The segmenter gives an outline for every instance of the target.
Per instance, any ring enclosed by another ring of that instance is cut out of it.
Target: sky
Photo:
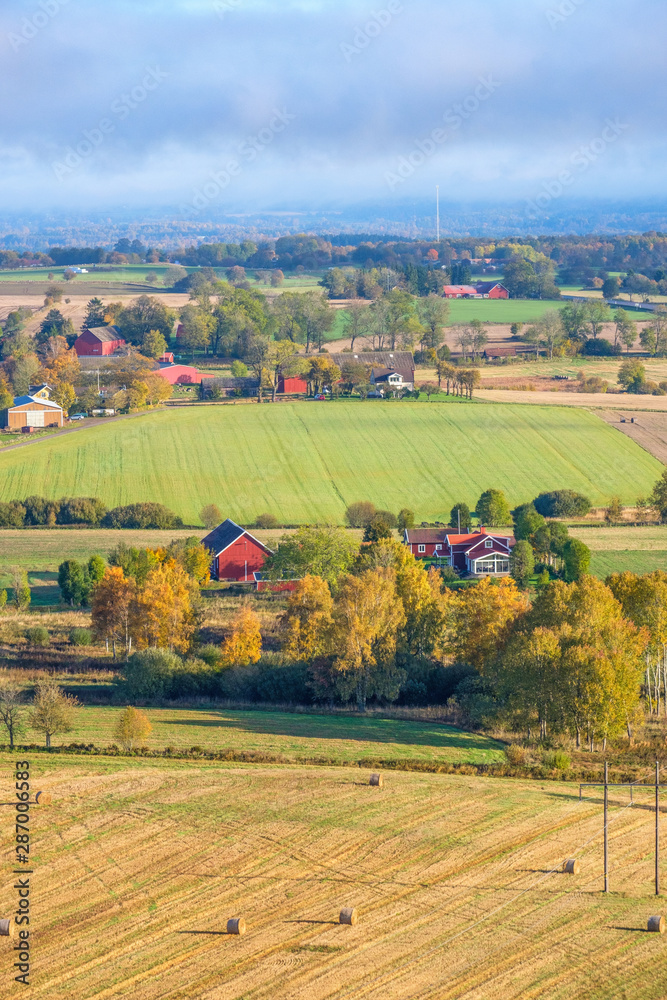
[[[367,0],[3,0],[0,10],[3,97],[0,121],[0,211],[95,210],[169,205],[193,219],[213,212],[285,211],[429,197],[438,184],[444,202],[520,202],[537,214],[568,198],[645,199],[664,195],[667,113],[664,97],[667,3],[656,0]]]

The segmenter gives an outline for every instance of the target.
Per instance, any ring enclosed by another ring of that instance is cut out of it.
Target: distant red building
[[[93,356],[109,356],[114,354],[116,350],[127,345],[116,326],[102,326],[104,327],[86,328],[74,343],[74,348],[78,356],[86,357]]]
[[[201,383],[202,379],[214,378],[214,375],[199,372],[196,367],[168,362],[160,363],[160,368],[155,372],[173,385],[177,384],[196,385]]]
[[[509,291],[505,286],[498,282],[482,282],[475,285],[445,285],[443,289],[443,294],[445,298],[452,299],[457,299],[461,298],[468,299],[509,299],[510,295]]]
[[[304,379],[298,376],[293,376],[287,377],[280,375],[278,381],[277,390],[278,394],[305,394],[308,390],[308,384]]]
[[[203,538],[202,543],[212,554],[212,578],[221,581],[230,581],[255,583],[255,573],[261,570],[269,556],[273,555],[272,551],[247,531],[229,518]]]

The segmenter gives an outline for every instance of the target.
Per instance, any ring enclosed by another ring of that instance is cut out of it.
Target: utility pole
[[[605,760],[604,771],[604,881],[605,885],[604,892],[609,893],[608,851],[608,762]]]
[[[655,892],[656,896],[660,896],[660,873],[659,869],[660,855],[660,763],[656,760],[655,789]]]
[[[440,216],[439,193],[439,184],[436,187],[436,239],[439,244],[440,241]]]

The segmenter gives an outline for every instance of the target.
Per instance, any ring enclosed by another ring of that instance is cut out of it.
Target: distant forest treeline
[[[494,241],[475,238],[447,238],[438,242],[368,235],[361,237],[343,234],[329,239],[305,233],[256,242],[249,240],[238,243],[214,242],[175,248],[171,251],[157,250],[146,246],[139,240],[120,239],[112,249],[102,247],[51,247],[45,252],[10,250],[0,251],[0,267],[7,269],[25,266],[65,266],[89,264],[178,263],[188,266],[274,268],[289,272],[299,268],[310,270],[347,266],[403,269],[408,265],[438,267],[470,257],[476,264],[475,269],[501,268],[512,258],[534,259],[537,254],[552,261],[561,283],[568,284],[585,280],[601,272],[639,272],[656,281],[663,281],[667,267],[667,233],[651,232],[640,235],[622,236],[549,236],[530,238],[505,238]]]

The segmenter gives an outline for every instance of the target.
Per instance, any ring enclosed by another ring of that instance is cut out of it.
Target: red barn
[[[160,368],[156,372],[168,381],[171,385],[180,384],[193,385],[201,383],[202,379],[213,378],[215,375],[198,372],[197,367],[167,362],[160,364]]]
[[[478,283],[474,285],[445,285],[443,289],[443,294],[445,298],[452,299],[458,299],[462,298],[467,299],[509,299],[510,295],[509,291],[505,286],[500,283],[491,281]]]
[[[85,329],[75,342],[74,348],[78,356],[109,356],[114,354],[119,348],[124,347],[126,343],[116,326],[104,326]]]
[[[262,569],[267,559],[273,552],[247,531],[230,519],[228,519],[202,539],[202,544],[208,548],[212,555],[213,560],[211,573],[212,578],[220,581],[255,582],[255,573]]]
[[[277,390],[278,394],[305,394],[308,390],[308,385],[306,381],[299,376],[287,376],[279,375]]]
[[[505,286],[498,282],[483,282],[476,285],[476,294],[484,298],[497,299],[509,299],[510,295],[509,291]]]

